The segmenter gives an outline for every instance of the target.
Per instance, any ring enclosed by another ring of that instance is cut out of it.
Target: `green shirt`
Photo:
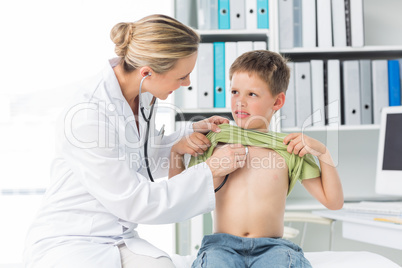
[[[305,179],[320,177],[320,170],[311,154],[307,154],[302,157],[287,152],[287,145],[283,144],[283,139],[288,134],[272,132],[266,133],[252,130],[248,130],[227,124],[223,124],[219,126],[222,131],[218,133],[210,132],[205,136],[211,141],[211,145],[205,153],[197,157],[192,157],[189,164],[189,167],[205,161],[212,155],[214,149],[219,142],[224,143],[238,144],[268,148],[273,150],[283,157],[288,167],[289,177],[289,182],[288,195],[289,195],[297,180],[301,181]]]

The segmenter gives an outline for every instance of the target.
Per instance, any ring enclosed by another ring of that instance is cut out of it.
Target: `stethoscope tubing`
[[[155,96],[152,102],[150,113],[148,117],[146,117],[144,110],[145,109],[143,105],[142,106],[141,96],[142,86],[143,82],[147,77],[151,75],[150,73],[142,78],[139,89],[139,101],[140,111],[144,120],[146,121],[147,125],[145,137],[144,150],[144,157],[148,175],[151,182],[155,182],[154,181],[152,174],[150,170],[150,167],[148,155],[148,142],[149,138],[150,124],[153,113],[154,107],[155,101],[156,103]]]

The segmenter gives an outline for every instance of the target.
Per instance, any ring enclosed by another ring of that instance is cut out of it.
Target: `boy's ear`
[[[276,96],[276,100],[273,107],[273,110],[277,111],[278,110],[283,107],[283,106],[285,102],[285,98],[286,98],[284,93],[282,92],[280,93]]]

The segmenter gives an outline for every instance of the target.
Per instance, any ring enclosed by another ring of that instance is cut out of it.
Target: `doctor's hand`
[[[196,132],[182,138],[179,142],[172,146],[171,152],[173,152],[180,155],[189,154],[193,156],[196,156],[204,153],[211,145],[210,141],[209,140],[204,134]]]
[[[243,167],[245,165],[246,157],[246,149],[244,145],[238,144],[224,144],[226,145],[216,147],[211,157],[206,160],[206,164],[208,165],[211,170],[212,174],[214,178],[220,178],[234,171],[239,168]]]
[[[194,132],[207,133],[210,131],[216,132],[220,132],[220,128],[217,126],[224,123],[229,123],[229,120],[226,118],[219,116],[212,116],[206,119],[193,123],[193,128]]]

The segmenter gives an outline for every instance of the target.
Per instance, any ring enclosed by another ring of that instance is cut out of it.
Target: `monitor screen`
[[[402,113],[396,113],[394,114],[387,114],[385,133],[384,148],[383,161],[382,170],[397,170],[402,171]]]
[[[390,195],[402,197],[402,106],[394,106],[392,107],[386,107],[382,109],[380,129],[379,138],[378,157],[376,181],[376,194]]]

